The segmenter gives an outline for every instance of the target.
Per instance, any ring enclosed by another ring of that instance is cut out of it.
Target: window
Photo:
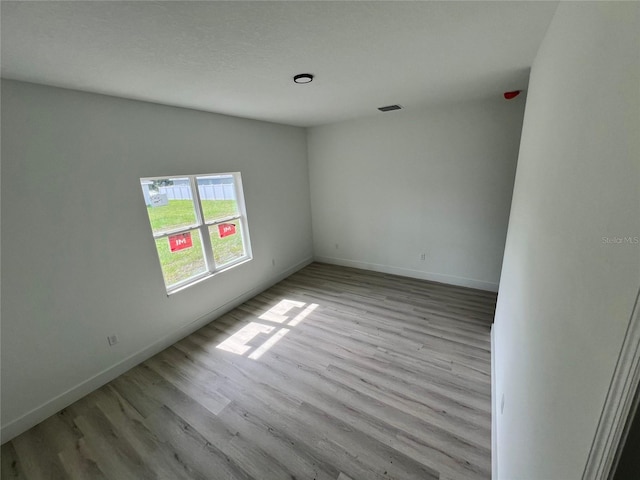
[[[240,173],[234,173],[144,178],[140,180],[155,243],[167,290],[170,293],[251,258],[251,252]]]

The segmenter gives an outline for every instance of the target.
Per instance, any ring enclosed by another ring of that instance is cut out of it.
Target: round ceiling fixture
[[[307,73],[304,73],[293,76],[293,80],[294,82],[300,84],[304,84],[312,82],[312,81],[314,77],[312,74]]]

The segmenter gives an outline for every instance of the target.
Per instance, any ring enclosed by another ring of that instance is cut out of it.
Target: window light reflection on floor
[[[257,360],[290,331],[290,328],[282,328],[273,333],[276,327],[256,322],[252,322],[247,325],[219,344],[216,348],[240,355],[243,355],[252,348],[248,343],[259,334],[272,334],[269,338],[249,355],[250,359]],[[290,315],[285,315],[295,308],[303,308],[307,303],[285,299],[283,299],[276,305],[260,316],[259,319],[270,322],[282,324],[289,320]],[[294,327],[301,322],[320,305],[311,303],[286,324],[289,327]]]
[[[300,308],[306,304],[303,302],[293,301],[285,299],[280,301],[277,305],[273,307],[259,317],[260,319],[278,323],[282,323],[289,319],[285,314],[295,307]]]
[[[217,346],[216,348],[242,355],[248,351],[251,347],[245,344],[261,333],[269,333],[273,331],[275,327],[253,322],[250,323]]]
[[[291,330],[282,327],[276,334],[272,336],[259,347],[255,351],[249,355],[249,358],[254,360],[258,359],[261,355],[267,351],[285,335]]]

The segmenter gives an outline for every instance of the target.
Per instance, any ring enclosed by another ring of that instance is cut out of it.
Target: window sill
[[[247,263],[251,261],[253,257],[246,257],[234,263],[225,266],[219,270],[217,270],[214,272],[206,273],[201,276],[197,277],[190,281],[173,289],[167,291],[167,297],[171,297],[173,295],[186,289],[202,282],[225,272],[231,269]]]

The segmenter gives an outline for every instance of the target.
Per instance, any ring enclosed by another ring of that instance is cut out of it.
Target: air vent
[[[390,106],[379,107],[378,110],[385,112],[391,111],[398,110],[402,108],[400,105],[388,105]]]

